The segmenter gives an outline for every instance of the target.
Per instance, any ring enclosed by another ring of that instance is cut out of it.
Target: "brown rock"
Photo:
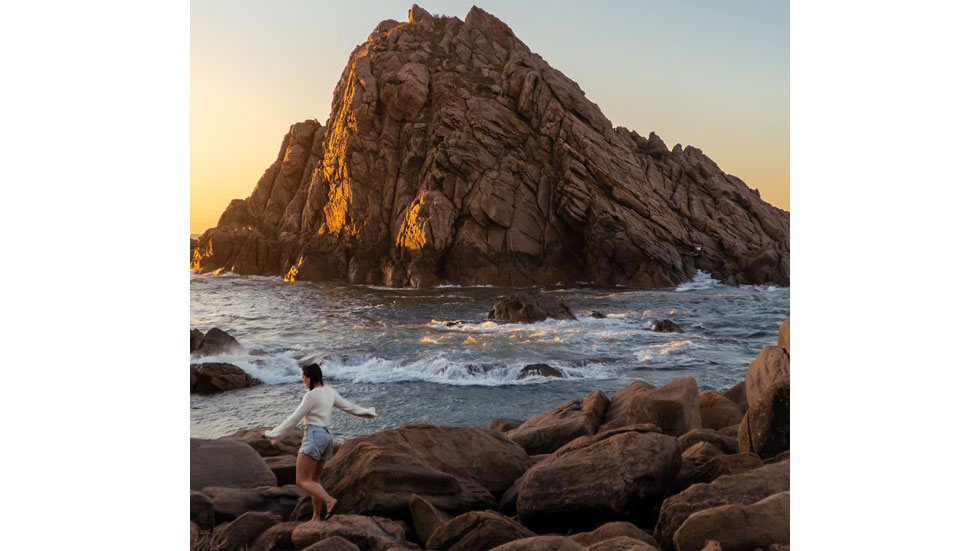
[[[781,325],[779,329],[777,345],[785,350],[788,356],[790,353],[790,317],[787,317]]]
[[[720,455],[726,454],[716,446],[706,441],[701,441],[685,449],[682,453],[682,461],[690,461],[695,467],[703,464]]]
[[[277,515],[265,512],[247,512],[230,522],[221,525],[215,530],[213,543],[215,551],[238,551],[248,546],[261,534],[281,520]]]
[[[700,442],[709,442],[726,453],[738,453],[739,449],[737,438],[726,437],[713,430],[702,428],[689,431],[678,438],[678,442],[682,450],[686,450],[693,445]]]
[[[213,502],[209,496],[199,491],[190,490],[190,520],[202,529],[206,531],[212,530],[215,525],[215,514]]]
[[[250,447],[242,442],[213,440],[190,439],[190,488],[199,490],[207,486],[234,488],[251,488],[265,486],[274,486],[276,482],[275,476],[257,453]]]
[[[699,393],[698,398],[703,428],[719,430],[732,425],[737,425],[741,422],[744,412],[740,406],[712,389]]]
[[[722,435],[727,437],[738,438],[739,424],[728,426],[721,429],[718,429],[718,433]]]
[[[304,522],[294,521],[291,522],[282,522],[272,526],[257,537],[248,548],[249,551],[289,551],[295,549],[291,539],[292,531]]]
[[[418,424],[392,429],[353,439],[344,444],[328,462],[322,481],[327,491],[340,500],[338,512],[352,512],[393,515],[404,518],[409,515],[408,502],[412,493],[422,496],[440,509],[455,513],[495,507],[494,493],[502,493],[534,463],[522,448],[499,432],[472,427],[435,426]]]
[[[191,520],[190,527],[190,547],[191,551],[198,551],[199,548],[204,546],[202,540],[204,535],[201,531],[199,527]]]
[[[790,461],[786,461],[772,465],[767,465],[738,474],[720,477],[708,484],[695,484],[683,491],[666,499],[662,504],[654,532],[654,536],[664,551],[674,550],[673,537],[678,528],[695,512],[723,505],[748,505],[774,494],[789,490]]]
[[[790,367],[789,356],[783,348],[777,347],[765,347],[758,356],[749,366],[746,374],[745,383],[746,398],[750,409],[759,402],[765,392],[776,380],[790,375]]]
[[[243,352],[244,350],[235,338],[219,328],[211,328],[202,337],[197,329],[191,331],[191,352],[198,356],[209,356],[222,354],[239,353]]]
[[[348,515],[336,514],[326,521],[311,523],[304,523],[296,527],[292,532],[292,540],[296,549],[304,549],[322,540],[335,536],[341,537],[356,545],[360,551],[383,551],[390,548],[414,547],[405,540],[404,528],[398,523],[382,517],[372,517],[357,515]]]
[[[754,405],[750,406],[743,422],[746,428],[744,435],[740,426],[739,451],[753,451],[765,460],[790,449],[790,385],[789,376],[785,376],[772,383]]]
[[[277,455],[279,456],[264,457],[263,459],[267,465],[276,477],[277,485],[280,486],[295,484],[296,480],[296,465],[297,457],[294,455]]]
[[[613,125],[576,84],[529,49],[506,24],[475,6],[464,19],[425,15],[421,9],[412,9],[409,24],[383,21],[351,55],[334,92],[331,114],[325,125],[311,119],[291,126],[272,165],[265,171],[247,200],[232,200],[216,226],[200,236],[190,265],[198,271],[230,270],[244,274],[287,276],[295,271],[294,279],[341,279],[357,283],[428,286],[444,282],[522,286],[590,281],[602,286],[669,287],[691,278],[699,269],[734,283],[789,283],[789,213],[769,205],[739,179],[724,172],[695,147],[669,149],[654,132],[647,137]]]
[[[747,407],[748,403],[745,391],[745,384],[744,380],[738,383],[727,390],[722,395],[738,405],[742,408],[743,414]]]
[[[737,453],[739,454],[722,455],[714,457],[695,468],[686,481],[688,485],[699,483],[710,483],[721,476],[737,474],[761,467],[764,463],[757,455],[750,453]]]
[[[660,551],[654,542],[653,544],[630,537],[624,536],[617,537],[601,541],[588,547],[589,551]]]
[[[546,364],[541,363],[537,364],[530,364],[523,367],[517,378],[522,379],[533,376],[564,378],[564,375],[561,371]]]
[[[718,541],[723,549],[735,551],[750,551],[756,548],[765,548],[772,544],[788,544],[790,535],[790,493],[786,491],[767,497],[749,505],[733,504],[706,509],[694,513],[686,519],[673,536],[674,548],[678,551],[699,551],[708,540]]]
[[[557,536],[538,536],[516,540],[493,548],[496,551],[583,551],[587,549],[569,537]]]
[[[308,547],[304,548],[307,551],[358,551],[358,546],[344,538],[339,536],[331,536]]]
[[[601,424],[610,401],[600,389],[581,399],[573,399],[553,410],[534,417],[507,433],[508,437],[522,446],[530,454],[550,453],[578,437],[593,435]]]
[[[657,332],[668,333],[685,333],[676,323],[669,319],[665,319],[663,320],[655,320],[653,324],[653,331]]]
[[[680,468],[680,450],[675,438],[655,432],[655,428],[648,425],[612,430],[592,436],[583,436],[561,448],[552,457],[537,464],[527,472],[518,490],[517,509],[522,523],[531,528],[554,530],[572,528],[581,529],[599,522],[614,520],[633,520],[641,518],[660,502],[666,489]]]
[[[567,306],[559,298],[534,292],[519,292],[511,295],[494,305],[488,316],[489,320],[518,322],[523,323],[532,323],[542,321],[549,318],[563,320],[572,320],[576,319]]]
[[[518,427],[525,422],[523,420],[499,418],[491,421],[487,428],[490,430],[494,430],[505,433]]]
[[[652,536],[631,523],[627,522],[618,521],[604,524],[598,528],[590,532],[581,533],[570,536],[573,540],[582,545],[588,547],[600,542],[621,537],[628,537],[655,546],[656,542]]]
[[[763,461],[764,464],[770,464],[788,460],[790,459],[790,452],[791,451],[787,450],[775,456],[770,458]]]
[[[440,551],[485,551],[514,540],[535,536],[535,534],[518,523],[493,511],[476,511],[463,514],[447,522],[441,526],[426,540],[425,548]]]
[[[614,394],[606,413],[606,421],[600,430],[606,430],[636,424],[651,423],[661,428],[665,434],[679,436],[695,428],[701,428],[700,408],[697,397],[698,393],[696,380],[689,376],[671,382],[657,388],[642,381],[636,381]]]
[[[255,427],[239,430],[232,434],[220,437],[219,440],[234,440],[244,442],[254,449],[263,457],[272,457],[286,455],[291,455],[295,458],[301,444],[304,432],[297,428],[287,429],[282,437],[275,439],[264,438],[264,432],[274,427]]]
[[[244,388],[261,384],[261,381],[253,377],[237,366],[226,363],[210,363],[191,364],[191,393],[208,395],[229,390]]]
[[[451,516],[438,509],[425,499],[416,495],[412,495],[409,500],[409,506],[414,530],[420,542],[425,543],[435,532],[452,518]]]
[[[278,487],[236,488],[207,487],[202,490],[213,500],[216,521],[220,523],[233,520],[247,512],[268,512],[274,514],[280,521],[288,517],[294,509],[299,499],[305,495],[304,491],[297,486]]]

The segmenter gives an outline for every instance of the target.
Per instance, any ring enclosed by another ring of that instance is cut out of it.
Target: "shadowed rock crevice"
[[[692,277],[699,269],[729,283],[789,283],[789,213],[769,205],[739,179],[725,173],[696,147],[669,147],[652,131],[647,137],[611,123],[577,85],[530,50],[503,22],[475,6],[464,19],[427,15],[403,23],[385,20],[353,51],[334,92],[330,116],[324,125],[312,119],[291,125],[276,158],[247,199],[232,201],[216,225],[199,238],[190,265],[200,271],[229,270],[244,274],[282,276],[290,280],[345,280],[349,282],[422,287],[441,283],[513,285],[589,282],[647,288],[673,286]]]

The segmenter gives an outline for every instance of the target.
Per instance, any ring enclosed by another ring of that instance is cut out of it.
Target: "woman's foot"
[[[330,501],[326,502],[325,507],[326,505],[326,512],[323,520],[329,519],[333,514],[335,508],[338,502],[338,500],[334,498],[331,498]]]

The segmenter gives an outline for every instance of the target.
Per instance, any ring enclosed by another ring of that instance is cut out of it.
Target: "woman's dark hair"
[[[309,390],[314,390],[315,386],[323,384],[323,378],[321,369],[319,365],[314,363],[302,367],[303,375],[309,378]]]

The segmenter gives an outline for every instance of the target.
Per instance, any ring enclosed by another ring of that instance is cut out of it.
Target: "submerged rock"
[[[561,300],[554,297],[534,292],[520,292],[511,295],[494,305],[488,316],[488,320],[528,323],[543,321],[548,318],[564,320],[572,320],[576,319],[568,307]]]
[[[219,328],[211,328],[208,332],[202,335],[200,331],[196,329],[191,330],[191,337],[190,352],[195,355],[200,356],[207,356],[232,353],[240,353],[245,351],[235,338]]]
[[[653,331],[657,332],[668,333],[683,333],[684,331],[676,323],[669,319],[662,320],[656,320],[653,324]]]
[[[523,367],[517,378],[518,380],[533,376],[564,378],[564,375],[561,371],[546,364],[530,364]]]
[[[407,23],[383,22],[353,51],[336,87],[327,123],[308,120],[291,125],[275,158],[247,199],[233,199],[214,227],[200,237],[190,265],[197,271],[228,270],[243,274],[274,275],[293,280],[343,280],[356,283],[422,287],[443,283],[525,286],[590,281],[600,286],[671,287],[689,279],[699,270],[735,284],[789,283],[789,213],[770,205],[738,178],[727,174],[697,147],[668,146],[653,132],[647,136],[613,125],[577,84],[530,50],[503,21],[474,6],[465,17],[415,16]]]

